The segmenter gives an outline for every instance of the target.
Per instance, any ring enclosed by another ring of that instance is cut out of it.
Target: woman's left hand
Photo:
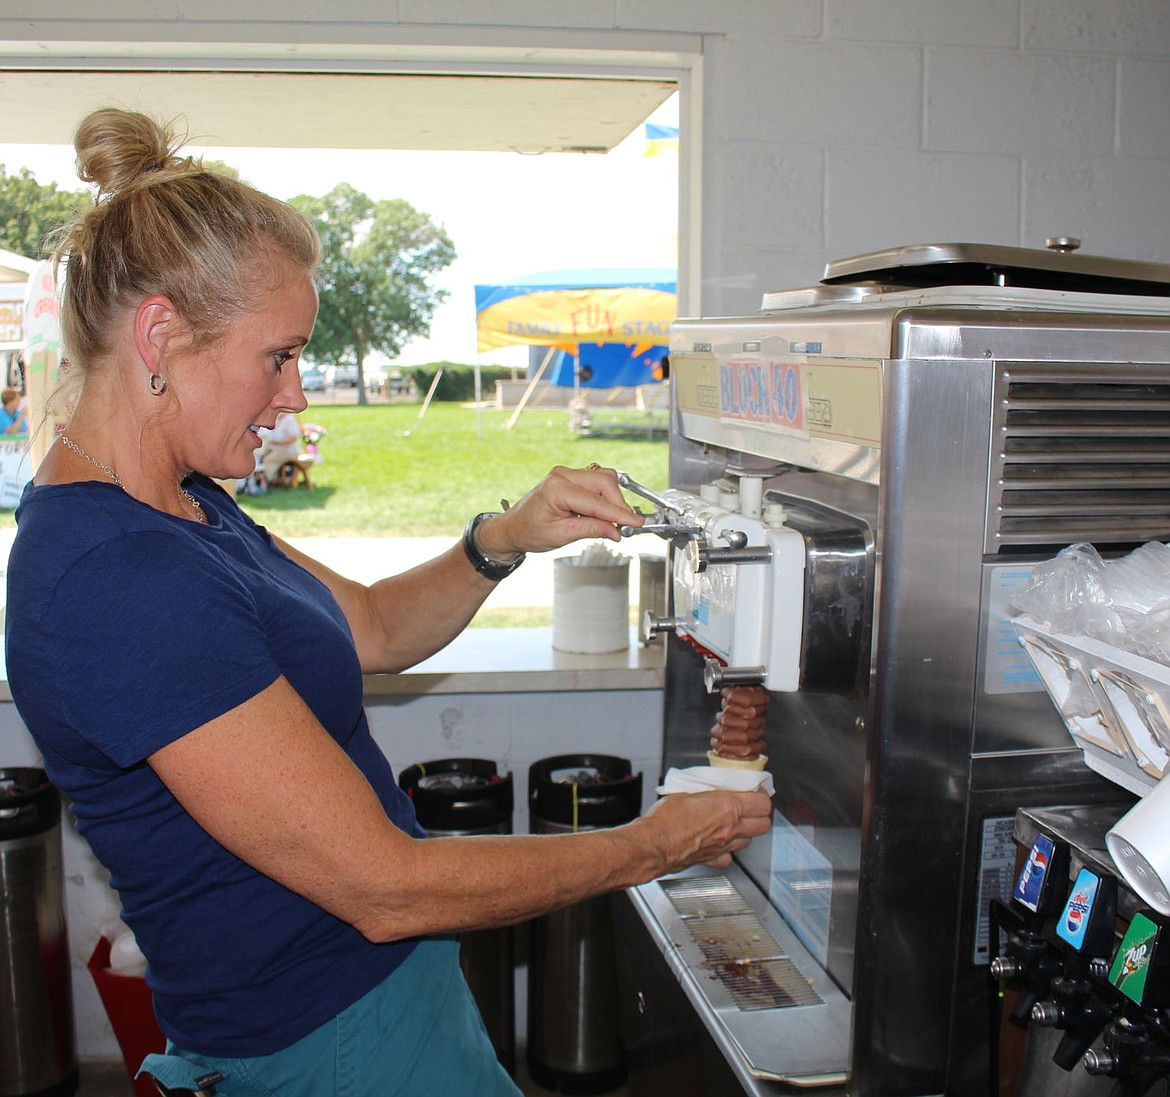
[[[614,470],[592,465],[582,470],[555,466],[540,483],[507,511],[483,523],[477,531],[481,546],[492,558],[505,560],[524,552],[540,552],[555,549],[581,539],[598,538],[621,541],[621,525],[641,526],[645,520],[624,499]]]

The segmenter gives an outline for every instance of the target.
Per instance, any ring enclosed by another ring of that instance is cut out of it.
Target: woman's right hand
[[[771,825],[772,801],[766,793],[716,790],[694,793],[673,793],[660,798],[645,815],[631,825],[649,836],[662,865],[657,875],[674,873],[697,863],[723,868],[730,863],[732,853],[745,848],[753,838],[767,833]]]

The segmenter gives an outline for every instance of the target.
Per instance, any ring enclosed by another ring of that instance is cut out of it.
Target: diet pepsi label
[[[1078,951],[1082,951],[1085,945],[1085,938],[1093,906],[1096,899],[1101,879],[1088,869],[1082,868],[1079,872],[1056,928],[1057,935]]]
[[[1045,880],[1052,863],[1054,844],[1050,839],[1040,834],[1033,843],[1029,855],[1017,880],[1012,894],[1014,899],[1028,910],[1036,914],[1042,897]]]

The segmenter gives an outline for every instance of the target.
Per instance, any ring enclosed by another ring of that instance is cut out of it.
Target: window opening
[[[236,169],[242,178],[278,197],[322,196],[342,181],[375,200],[401,198],[445,227],[459,256],[434,282],[447,296],[434,313],[429,337],[411,340],[393,361],[377,355],[366,363],[366,393],[376,417],[358,426],[361,410],[341,411],[358,400],[349,363],[307,360],[303,370],[311,387],[302,423],[325,428],[315,442],[321,462],[311,489],[293,488],[281,498],[241,499],[260,521],[359,579],[370,579],[433,554],[457,536],[468,515],[497,506],[496,492],[518,493],[534,485],[536,471],[555,463],[584,464],[591,460],[626,467],[641,482],[666,484],[666,385],[647,385],[632,392],[539,384],[510,431],[502,430],[546,355],[545,348],[519,345],[478,354],[475,335],[475,286],[542,271],[678,266],[678,98],[677,93],[607,155],[523,155],[502,152],[241,148],[189,145],[193,152]],[[474,624],[515,626],[551,624],[553,557],[533,558],[491,597]],[[0,162],[11,176],[26,166],[40,183],[80,190],[69,146],[0,144]],[[437,399],[419,415],[440,366],[448,373],[447,400]],[[480,407],[468,408],[467,373],[478,362],[481,374]],[[12,536],[12,510],[0,507],[0,549],[5,555]],[[664,551],[648,537],[623,547],[633,556]],[[402,538],[391,556],[373,539]],[[392,468],[389,482],[378,484],[379,469]],[[581,399],[585,399],[585,431],[579,431]]]

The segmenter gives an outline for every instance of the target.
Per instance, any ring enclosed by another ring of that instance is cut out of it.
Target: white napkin
[[[697,792],[715,789],[728,789],[736,791],[763,791],[770,796],[774,795],[774,786],[771,774],[766,771],[707,766],[694,766],[683,769],[673,768],[668,770],[661,785],[655,790],[661,795],[682,792]]]

